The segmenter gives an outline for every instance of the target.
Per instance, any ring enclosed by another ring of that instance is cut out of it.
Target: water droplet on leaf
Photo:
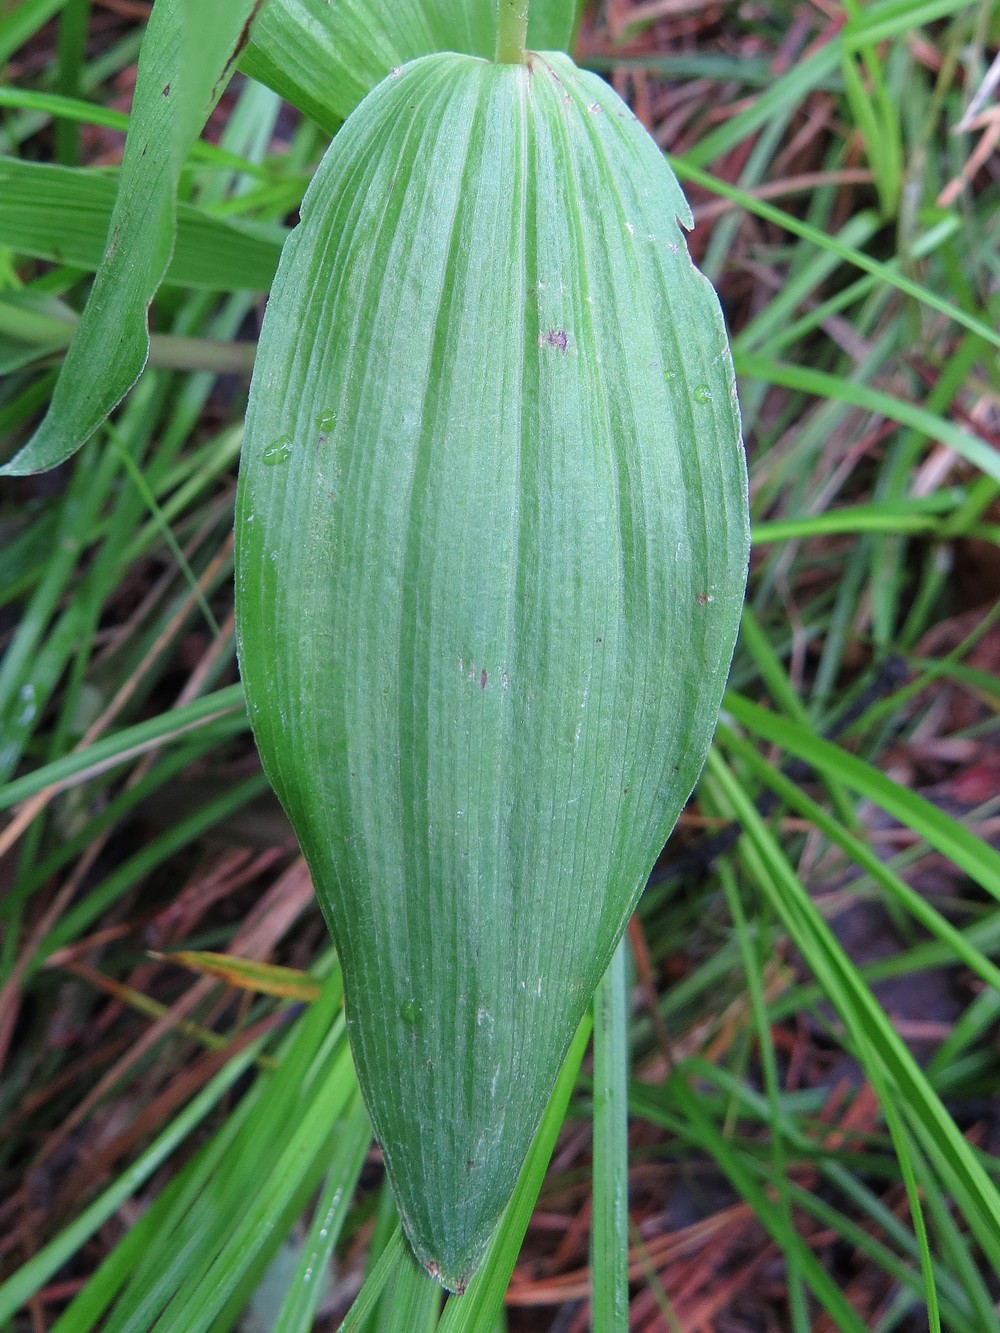
[[[286,435],[273,443],[264,450],[261,461],[267,466],[276,466],[286,463],[292,454],[291,437]]]

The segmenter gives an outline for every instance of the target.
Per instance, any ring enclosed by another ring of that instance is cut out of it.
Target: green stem
[[[212,339],[153,333],[150,338],[149,364],[153,367],[219,373],[246,374],[253,370],[257,344],[247,342],[229,342]],[[53,352],[69,345],[77,327],[78,319],[63,318],[9,303],[0,302],[0,334]]]
[[[626,940],[621,939],[606,974],[598,986],[594,1001],[594,1061],[592,1271],[592,1328],[603,1333],[627,1333],[629,1324],[628,1305],[628,1261],[629,1237],[628,1186],[628,1078]]]
[[[499,0],[498,33],[496,59],[497,63],[518,64],[524,63],[527,33],[529,0]]]

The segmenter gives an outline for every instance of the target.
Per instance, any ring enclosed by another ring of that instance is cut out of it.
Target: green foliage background
[[[989,168],[950,194],[976,143],[975,100],[1000,41],[995,5],[961,0],[851,2],[787,62],[691,50],[638,56],[643,69],[740,105],[672,161],[697,197],[725,201],[701,262],[726,291],[736,250],[780,279],[743,304],[733,340],[750,452],[755,520],[751,595],[723,723],[697,798],[700,815],[728,833],[695,880],[666,871],[647,891],[638,922],[654,963],[688,958],[685,976],[636,1008],[629,951],[623,952],[598,998],[593,1065],[581,1028],[500,1235],[470,1292],[446,1305],[406,1257],[387,1196],[358,1185],[370,1142],[343,1030],[339,968],[328,949],[292,979],[230,971],[248,1000],[222,1012],[208,963],[179,1006],[154,999],[142,933],[114,933],[179,891],[204,841],[267,806],[233,669],[231,527],[241,388],[254,348],[239,336],[269,281],[284,232],[329,134],[375,78],[349,41],[321,89],[301,44],[322,10],[364,25],[366,6],[271,3],[260,18],[286,27],[240,54],[250,78],[222,97],[251,4],[158,0],[149,26],[91,53],[87,0],[29,0],[0,12],[0,59],[17,61],[55,18],[57,62],[0,88],[0,431],[11,474],[63,462],[52,488],[10,477],[0,507],[0,603],[5,613],[0,685],[0,846],[7,855],[0,906],[0,1168],[3,1174],[0,1328],[224,1330],[277,1291],[273,1328],[313,1328],[333,1257],[367,1233],[367,1272],[345,1328],[492,1330],[560,1127],[594,1121],[592,1298],[597,1328],[625,1328],[624,1281],[671,1327],[683,1327],[642,1236],[626,1235],[622,1201],[645,1159],[624,1153],[623,1106],[673,1163],[716,1172],[753,1214],[783,1268],[782,1319],[799,1333],[826,1313],[835,1328],[995,1329],[1000,1225],[997,1165],[968,1108],[996,1102],[1000,861],[987,832],[998,802],[929,802],[891,767],[938,723],[942,691],[974,701],[974,718],[943,737],[956,755],[993,744],[1000,687],[981,655],[998,615],[983,595],[965,621],[951,571],[971,542],[997,545],[998,184]],[[931,1051],[915,1056],[871,987],[959,967],[970,979],[967,1002]],[[849,1103],[874,1093],[879,1111],[862,1136],[831,1135],[827,1087],[787,1085],[785,1035],[804,1022],[849,1063]],[[75,1070],[52,1036],[69,985],[81,1023],[102,1016],[101,991],[145,1016],[129,1062]],[[307,908],[308,886],[287,857],[265,913],[169,944],[253,959]],[[123,1107],[134,1136],[110,1167],[77,1165],[70,1197],[37,1191],[53,1152],[112,1104]],[[797,193],[782,179],[784,148],[819,104],[836,112],[817,172]],[[855,959],[837,934],[839,914],[858,903],[882,907],[895,931],[884,957]],[[129,127],[121,171],[81,168],[81,126]],[[820,1228],[883,1286],[876,1314],[828,1268]],[[778,0],[739,33],[773,56],[799,12]],[[140,59],[132,115],[107,108],[109,80]],[[287,155],[269,155],[285,94],[311,114],[290,132]],[[443,17],[417,7],[398,64],[423,30],[444,42]],[[653,1079],[659,1026],[679,1042]],[[881,820],[903,836],[887,848],[872,832]],[[55,164],[40,163],[37,143],[51,129]],[[917,872],[931,864],[944,887],[931,893]],[[183,653],[189,635],[204,646],[193,666]],[[291,1265],[271,1267],[291,1235]]]

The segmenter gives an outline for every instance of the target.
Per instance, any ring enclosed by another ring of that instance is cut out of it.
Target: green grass
[[[338,969],[287,827],[257,768],[234,663],[231,539],[236,457],[260,301],[292,213],[362,71],[346,69],[320,125],[289,112],[276,91],[241,75],[202,127],[247,6],[157,5],[161,23],[198,11],[183,48],[199,54],[168,110],[169,51],[145,52],[136,110],[125,118],[118,92],[137,62],[139,31],[78,0],[0,4],[0,60],[14,62],[0,99],[0,455],[11,459],[55,402],[45,448],[54,473],[0,481],[0,1161],[0,1329],[234,1330],[250,1315],[279,1330],[493,1330],[584,1326],[591,1300],[599,1330],[696,1327],[695,1319],[854,1330],[1000,1329],[1000,1183],[992,1131],[1000,1072],[992,1034],[1000,1008],[1000,796],[991,780],[999,712],[996,551],[1000,184],[987,168],[945,208],[936,201],[975,147],[978,131],[953,133],[1000,45],[996,5],[972,0],[871,0],[832,25],[810,7],[802,46],[773,66],[801,8],[782,0],[693,27],[688,49],[643,20],[597,45],[594,68],[627,70],[668,134],[671,160],[704,218],[692,243],[722,294],[733,335],[753,488],[754,550],[747,614],[717,741],[690,813],[656,872],[617,960],[577,1038],[500,1233],[466,1295],[445,1301],[410,1261],[373,1149],[347,1046]],[[268,971],[235,969],[235,987],[169,960],[193,949],[309,972],[320,998],[292,1000],[267,990]],[[110,225],[133,237],[127,304],[86,304],[122,280],[102,257]],[[159,153],[99,168],[155,121]],[[287,68],[284,88],[322,96],[314,75]],[[141,372],[145,304],[151,297],[151,359]],[[102,364],[115,370],[99,401],[89,391]]]

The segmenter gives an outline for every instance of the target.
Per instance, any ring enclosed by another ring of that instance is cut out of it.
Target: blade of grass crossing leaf
[[[371,1140],[370,1126],[361,1100],[358,1096],[344,1118],[335,1154],[316,1203],[312,1223],[304,1245],[301,1259],[272,1333],[308,1333],[313,1327],[316,1310],[323,1293],[323,1276],[327,1272],[333,1250],[339,1238]]]
[[[985,890],[1000,901],[1000,855],[984,842],[922,797],[906,790],[858,758],[735,694],[728,694],[723,708],[747,729],[833,776],[860,795],[871,800],[906,826],[917,832],[934,848],[951,859]]]
[[[85,269],[98,270],[104,256],[109,225],[116,199],[116,179],[101,172],[19,161],[8,157],[0,159],[0,241],[22,254]],[[163,281],[178,286],[189,285],[214,290],[247,289],[266,290],[274,275],[284,233],[278,226],[219,217],[184,202],[177,207],[175,243]],[[40,324],[36,341],[52,333],[54,342],[69,342],[74,327],[54,320],[50,330]],[[19,335],[28,340],[23,327]]]
[[[548,1105],[519,1178],[518,1185],[480,1268],[461,1300],[449,1301],[439,1326],[441,1333],[479,1333],[493,1324],[503,1307],[503,1299],[562,1123],[591,1032],[591,1020],[589,1014],[581,1024],[567,1054]]]
[[[124,132],[128,131],[130,118],[128,114],[95,103],[21,87],[0,87],[0,106],[21,109],[37,118],[40,124],[49,119],[66,119],[78,123],[96,125]],[[191,145],[190,156],[193,161],[243,172],[267,181],[271,177],[267,168],[240,159],[215,144],[200,140]],[[140,29],[108,53],[109,63],[107,70],[100,69],[104,62],[99,59],[91,63],[84,80],[86,92],[135,58],[134,48],[140,46],[144,32]],[[0,151],[8,153],[9,147],[0,135]],[[9,157],[7,161],[21,161]]]
[[[709,757],[707,772],[744,830],[740,847],[749,871],[762,889],[857,1043],[874,1051],[898,1090],[898,1101],[913,1132],[965,1212],[967,1221],[991,1263],[1000,1263],[1000,1195],[881,1008],[837,942],[739,782],[715,751]]]
[[[627,944],[624,936],[594,998],[594,1040],[593,1191],[591,1264],[592,1300],[592,1327],[596,1333],[626,1333],[628,1326],[628,1251],[629,1243],[628,1174],[628,1057],[626,970]]]

